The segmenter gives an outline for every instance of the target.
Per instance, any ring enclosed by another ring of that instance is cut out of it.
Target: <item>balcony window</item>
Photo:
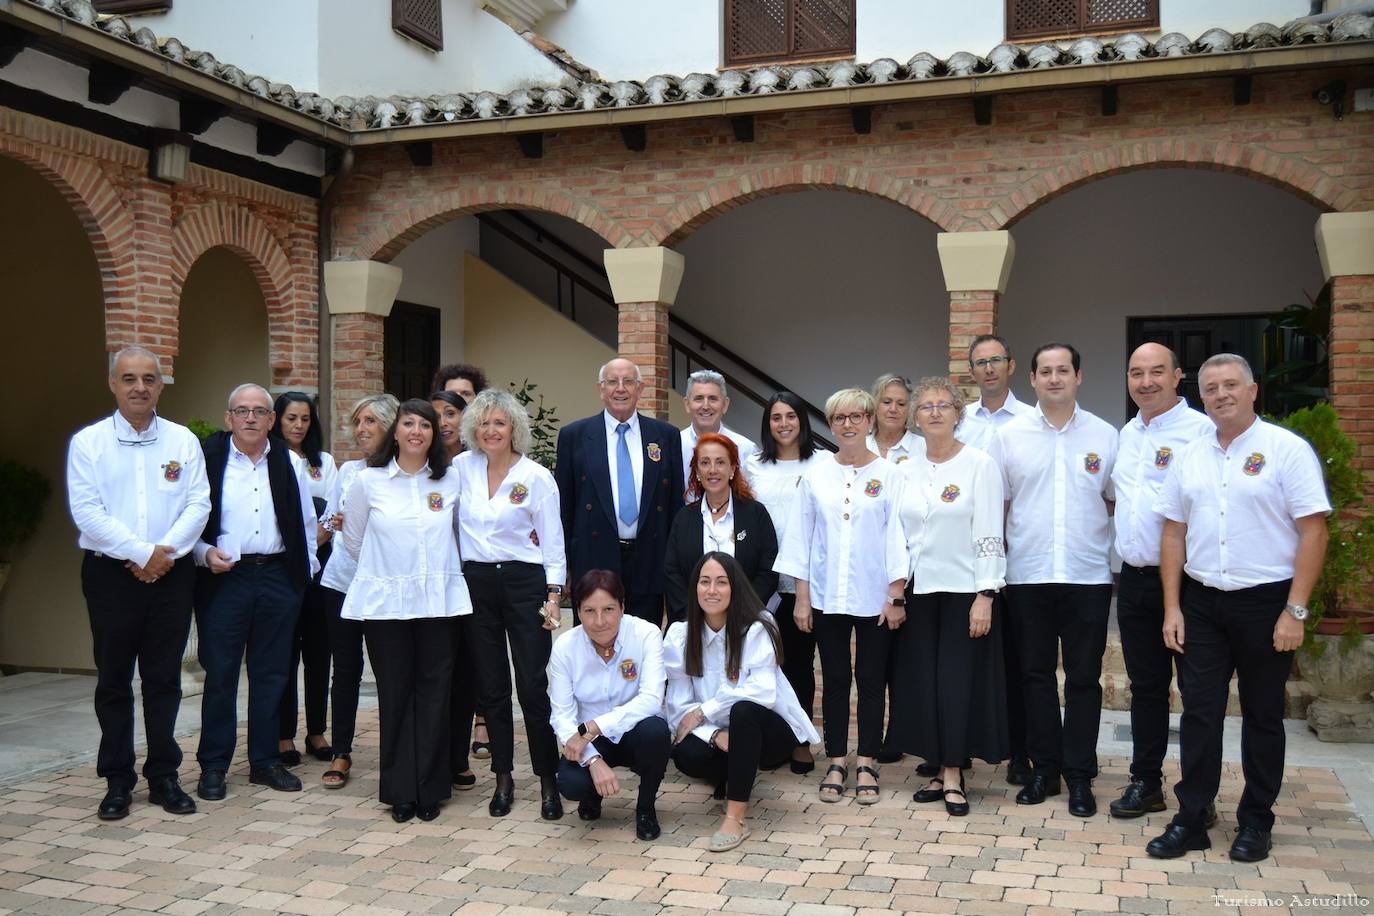
[[[441,51],[443,47],[442,13],[441,0],[392,0],[392,28],[397,32],[435,51]]]
[[[1155,28],[1159,26],[1159,0],[1006,0],[1006,27],[1008,40],[1027,40]]]
[[[724,0],[724,65],[728,67],[779,62],[853,57],[855,52],[855,0]]]

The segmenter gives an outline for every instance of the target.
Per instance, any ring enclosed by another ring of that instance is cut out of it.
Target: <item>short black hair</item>
[[[274,405],[276,423],[273,433],[285,442],[283,430],[284,413],[290,403],[305,403],[309,411],[310,423],[301,447],[310,467],[319,469],[322,465],[323,434],[318,412],[314,401],[308,394],[298,391],[287,391],[278,396]]]
[[[435,375],[430,390],[443,390],[449,381],[460,378],[468,380],[473,385],[474,393],[482,391],[489,387],[486,375],[480,368],[469,364],[449,364],[439,368]]]
[[[1076,374],[1081,370],[1081,356],[1078,350],[1070,344],[1059,342],[1051,342],[1040,345],[1035,351],[1031,360],[1031,372],[1033,376],[1038,370],[1038,358],[1044,352],[1055,349],[1066,349],[1071,355],[1072,366]]]
[[[968,359],[971,364],[974,350],[979,346],[985,343],[997,343],[1002,347],[1007,358],[1010,359],[1012,355],[1011,349],[1006,339],[996,334],[983,334],[975,337],[969,347],[968,354]]]
[[[462,412],[466,411],[467,407],[467,401],[460,395],[453,391],[442,389],[436,389],[429,398],[431,403],[435,401],[442,401]]]
[[[771,431],[770,418],[772,405],[783,403],[793,408],[798,417],[799,427],[798,443],[799,447],[799,458],[803,461],[808,460],[816,450],[811,424],[805,402],[797,395],[789,391],[780,391],[771,396],[764,406],[759,443],[760,457],[764,464],[776,463],[778,459],[778,447]]]
[[[413,398],[401,403],[397,410],[396,418],[387,431],[383,440],[367,461],[368,467],[385,467],[395,458],[399,450],[395,437],[399,424],[406,415],[415,415],[431,423],[432,437],[427,457],[430,470],[430,478],[437,480],[445,476],[449,466],[446,452],[441,438],[438,433],[438,414],[428,400]]]

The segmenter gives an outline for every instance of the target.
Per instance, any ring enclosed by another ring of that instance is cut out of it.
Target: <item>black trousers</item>
[[[1273,630],[1287,600],[1291,579],[1225,593],[1185,577],[1181,599],[1184,622],[1184,651],[1179,658],[1179,676],[1183,702],[1180,741],[1182,777],[1175,790],[1181,807],[1173,823],[1193,828],[1200,827],[1204,809],[1216,797],[1221,775],[1223,725],[1231,675],[1237,674],[1242,717],[1241,761],[1246,784],[1237,809],[1237,825],[1270,830],[1274,822],[1272,807],[1282,784],[1286,743],[1283,719],[1285,691],[1294,653],[1273,650]]]
[[[380,744],[380,802],[391,805],[410,803],[433,805],[450,797],[449,748],[449,694],[453,656],[453,618],[423,618],[402,620],[365,620],[364,631],[378,689]]]
[[[692,733],[688,735],[673,748],[672,759],[682,773],[693,778],[704,779],[715,785],[725,782],[727,800],[748,803],[760,767],[773,768],[790,759],[792,751],[798,744],[795,733],[778,713],[751,701],[738,701],[731,708],[728,732],[728,753],[720,751]]]
[[[239,672],[246,659],[249,687],[248,710],[248,759],[253,770],[268,767],[279,761],[277,715],[289,668],[291,642],[300,610],[303,590],[292,585],[283,559],[259,565],[242,560],[219,577],[218,588],[205,607],[196,607],[199,658],[206,673],[202,703],[202,728],[197,757],[202,769],[229,769],[236,743]]]
[[[1024,759],[1028,757],[1026,746],[1026,718],[1022,692],[1022,677],[1020,657],[1020,644],[1016,627],[1010,625],[1011,618],[1004,589],[993,598],[994,620],[1002,620],[1007,624],[1001,627],[1006,697],[1005,704],[1007,719],[1008,757],[1012,759]]]
[[[321,598],[327,622],[333,670],[330,698],[332,717],[330,733],[331,748],[336,756],[351,753],[355,734],[361,682],[364,666],[364,630],[362,621],[341,618],[340,614],[346,595],[331,588],[321,587]]]
[[[514,737],[510,668],[513,663],[515,674],[515,691],[521,705],[534,773],[540,776],[556,776],[558,747],[550,722],[551,710],[546,669],[551,654],[552,638],[539,613],[546,596],[545,574],[541,565],[519,562],[487,563],[467,562],[463,567],[474,609],[472,625],[477,663],[478,705],[485,715],[492,746],[492,772],[501,774],[513,771]]]
[[[1051,779],[1062,776],[1069,781],[1090,780],[1097,775],[1096,748],[1102,703],[1101,664],[1106,642],[1112,586],[1080,584],[1033,584],[1008,586],[1008,603],[1020,645],[1023,695],[1026,716],[1028,753],[1036,771]],[[1065,677],[1063,717],[1061,721],[1056,675],[1061,644]]]
[[[878,618],[825,613],[818,609],[813,612],[813,627],[819,652],[823,678],[822,693],[823,733],[826,757],[836,758],[847,756],[851,683],[857,681],[857,701],[858,755],[868,757],[878,755],[883,735],[884,706],[891,632],[886,625],[879,625]],[[852,633],[855,646],[852,665],[850,647]]]
[[[1162,764],[1167,751],[1169,714],[1169,693],[1175,665],[1175,656],[1164,644],[1162,632],[1164,610],[1162,585],[1158,567],[1138,568],[1122,562],[1117,597],[1117,615],[1123,653],[1131,691],[1130,717],[1133,745],[1133,757],[1130,771],[1132,778],[1156,787],[1162,783]]]
[[[470,768],[470,756],[474,716],[477,711],[477,666],[475,628],[475,615],[458,616],[454,633],[454,661],[451,681],[450,768],[453,777],[467,772]]]
[[[665,774],[671,748],[671,735],[666,721],[661,716],[649,716],[639,722],[615,744],[603,735],[593,740],[593,744],[604,761],[611,767],[628,766],[640,779],[637,810],[654,811],[657,793]],[[597,798],[598,794],[589,772],[579,764],[560,757],[557,773],[558,788],[563,797],[578,802]]]
[[[313,582],[306,589],[293,640],[292,652],[286,683],[278,713],[279,737],[282,741],[294,739],[297,732],[298,710],[298,670],[303,666],[306,735],[322,735],[325,730],[330,678],[331,651],[328,615],[323,587]]]
[[[147,749],[143,773],[149,781],[176,775],[183,755],[173,733],[181,699],[181,664],[189,633],[194,582],[194,561],[188,556],[177,561],[172,570],[152,584],[139,582],[121,561],[87,552],[82,563],[82,585],[88,608],[97,676],[94,705],[101,732],[96,771],[111,785],[133,786],[138,782],[135,770],[133,673],[136,664],[140,673]]]
[[[775,615],[783,647],[782,672],[792,687],[803,710],[810,719],[814,717],[815,694],[816,688],[814,668],[816,651],[816,633],[805,633],[797,628],[793,614],[795,607],[795,594],[780,594],[780,603]]]

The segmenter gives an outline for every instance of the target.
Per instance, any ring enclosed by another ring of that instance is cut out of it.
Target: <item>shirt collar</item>
[[[1013,413],[1014,409],[1013,405],[1019,405],[1020,403],[1011,389],[1008,388],[1007,397],[1002,406],[995,411],[989,410],[984,404],[981,398],[975,406],[975,415],[986,418],[990,418],[1001,412]]]
[[[576,627],[574,631],[580,633],[587,650],[594,657],[603,662],[607,662],[616,658],[622,653],[627,629],[625,621],[629,616],[627,612],[623,617],[614,641],[611,659],[605,659],[600,655],[596,645],[586,631],[580,627]]]
[[[704,521],[708,527],[712,525],[711,512],[708,501],[704,493],[701,500],[701,511]],[[731,491],[727,498],[727,505],[726,510],[720,521],[733,520],[733,494]]]
[[[389,478],[394,478],[398,476],[411,477],[417,477],[428,474],[430,470],[428,462],[423,465],[421,469],[414,474],[410,474],[400,467],[396,459],[393,457],[388,464],[386,468],[386,473]]]
[[[603,410],[603,416],[605,421],[608,434],[612,438],[617,435],[617,428],[621,422],[626,422],[629,426],[629,433],[637,432],[639,427],[639,416],[637,412],[632,413],[629,419],[625,421],[618,420],[606,410]]]
[[[1219,430],[1215,430],[1209,438],[1214,449],[1225,452],[1237,446],[1248,439],[1260,426],[1262,422],[1261,418],[1257,414],[1249,427],[1233,439],[1229,447],[1223,449],[1220,443],[1219,438],[1220,434]]]
[[[1073,412],[1068,420],[1064,425],[1062,429],[1056,429],[1045,416],[1038,401],[1033,409],[1035,415],[1044,427],[1053,431],[1062,432],[1072,429],[1076,424],[1080,415],[1080,407],[1075,403]]]
[[[230,435],[229,444],[231,457],[236,458],[240,458],[253,463],[249,457],[239,449],[232,435]],[[263,452],[259,460],[265,460],[271,449],[271,435],[265,440]]]
[[[723,641],[726,636],[726,627],[722,627],[719,631],[715,631],[703,622],[702,624],[703,642],[703,647],[712,646]]]
[[[147,428],[141,432],[134,429],[120,412],[115,411],[112,417],[112,421],[117,441],[121,444],[135,446],[150,445],[157,441],[159,429],[158,417],[155,412]]]
[[[1131,422],[1141,429],[1166,427],[1184,413],[1188,408],[1186,399],[1180,396],[1175,404],[1167,410],[1157,416],[1148,425],[1144,421],[1139,410]]]

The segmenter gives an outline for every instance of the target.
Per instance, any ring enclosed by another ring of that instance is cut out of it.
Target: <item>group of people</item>
[[[1146,851],[1164,859],[1208,847],[1221,766],[1221,724],[1232,672],[1240,673],[1245,781],[1232,859],[1254,862],[1267,856],[1284,759],[1283,690],[1325,546],[1327,499],[1320,465],[1307,442],[1256,416],[1254,375],[1241,356],[1216,354],[1198,372],[1205,416],[1178,396],[1182,372],[1172,351],[1149,342],[1130,355],[1126,386],[1139,412],[1120,432],[1078,405],[1082,358],[1071,344],[1043,344],[1030,357],[1031,406],[1009,390],[1017,366],[1005,339],[975,338],[968,363],[981,397],[971,404],[948,378],[882,375],[871,389],[841,389],[824,404],[834,453],[818,445],[804,400],[784,391],[767,400],[757,445],[723,423],[730,404],[725,378],[704,369],[688,378],[686,430],[638,413],[642,372],[624,357],[602,366],[596,383],[604,411],[561,428],[553,472],[530,459],[530,419],[519,402],[468,365],[441,368],[430,400],[364,397],[348,418],[363,458],[335,467],[309,396],[243,384],[229,394],[224,430],[205,441],[155,413],[163,378],[156,356],[138,347],[117,353],[109,376],[117,411],[73,436],[67,468],[99,675],[101,819],[127,816],[135,783],[130,677],[137,662],[144,682],[149,800],[177,814],[196,810],[177,778],[181,755],[172,731],[180,698],[179,665],[194,608],[205,677],[197,795],[222,800],[234,748],[239,667],[247,659],[249,782],[296,792],[297,664],[304,668],[306,752],[328,762],[326,789],[348,784],[365,644],[379,690],[380,799],[398,822],[435,819],[452,790],[476,786],[469,756],[487,755],[495,778],[488,813],[506,816],[515,801],[513,697],[519,699],[543,819],[562,818],[564,797],[589,821],[620,791],[617,766],[639,775],[634,832],[646,841],[661,834],[654,802],[669,762],[726,802],[712,851],[740,845],[758,771],[788,764],[797,775],[816,769],[811,745],[824,744],[819,801],[880,802],[880,765],[913,755],[928,782],[913,797],[961,817],[971,810],[963,774],[975,759],[1002,764],[1022,806],[1067,791],[1070,814],[1093,816],[1101,669],[1113,591],[1112,546],[1121,558],[1116,611],[1132,693],[1132,781],[1109,807],[1118,818],[1163,811],[1170,682],[1176,666],[1184,704],[1177,816]],[[821,669],[821,733],[814,726],[816,655]],[[856,687],[857,746],[849,747],[851,690]],[[575,624],[554,641],[566,605]],[[1063,716],[1056,675],[1063,654]]]

